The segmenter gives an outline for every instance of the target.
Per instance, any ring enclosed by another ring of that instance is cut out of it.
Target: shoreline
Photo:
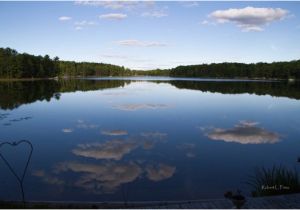
[[[58,78],[0,78],[0,82],[4,82],[8,81],[6,82],[15,81],[34,81],[49,80],[58,80]]]
[[[4,82],[25,81],[33,81],[52,80],[56,80],[77,79],[99,79],[99,80],[103,79],[107,79],[111,80],[116,79],[126,79],[142,77],[147,78],[170,78],[170,80],[183,80],[192,81],[219,80],[230,81],[228,80],[245,82],[250,81],[259,81],[257,82],[266,81],[282,81],[293,82],[297,82],[300,80],[294,79],[289,79],[269,78],[252,78],[234,77],[230,78],[216,77],[182,77],[164,76],[160,76],[140,75],[133,75],[131,76],[106,76],[102,77],[96,76],[89,76],[83,77],[79,76],[73,77],[65,76],[61,77],[41,78],[0,78],[0,82]]]

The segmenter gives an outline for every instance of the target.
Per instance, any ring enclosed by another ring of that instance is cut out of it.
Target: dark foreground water
[[[101,201],[125,201],[174,200],[211,198],[222,198],[225,191],[241,189],[244,194],[250,194],[251,188],[246,184],[256,167],[280,165],[300,171],[300,163],[296,162],[300,153],[300,87],[298,83],[258,81],[204,80],[168,80],[168,78],[129,78],[121,79],[102,79],[50,81],[0,82],[0,142],[27,139],[33,144],[34,152],[24,182],[26,200]],[[21,195],[17,181],[0,158],[0,200],[19,200]],[[0,151],[10,162],[19,175],[25,164],[29,146],[22,144],[17,147],[3,146]]]

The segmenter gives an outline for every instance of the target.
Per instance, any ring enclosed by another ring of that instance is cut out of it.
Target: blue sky
[[[22,52],[38,55],[48,54],[52,57],[57,56],[62,60],[89,61],[111,63],[135,69],[169,68],[180,65],[227,62],[268,62],[300,59],[300,2],[157,2],[120,2],[112,1],[106,2],[78,1],[76,2],[0,2],[0,47],[10,47]]]

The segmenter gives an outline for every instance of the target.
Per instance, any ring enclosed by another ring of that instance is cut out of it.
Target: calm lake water
[[[177,200],[214,198],[222,198],[225,191],[241,189],[243,194],[250,195],[251,189],[246,183],[257,167],[279,165],[300,171],[300,164],[296,161],[300,154],[300,84],[296,83],[263,81],[203,80],[143,77],[145,78],[111,78],[52,81],[0,82],[0,142],[28,139],[34,147],[33,155],[24,182],[26,200],[69,201],[125,201]],[[21,200],[18,182],[0,158],[0,200]],[[28,146],[22,144],[16,147],[3,146],[0,150],[19,174],[23,168],[28,154]]]

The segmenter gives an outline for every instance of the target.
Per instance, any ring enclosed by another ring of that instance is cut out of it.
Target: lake
[[[224,80],[174,78],[162,77],[130,77],[126,78],[90,78],[86,79],[0,82],[0,142],[8,141],[29,140],[33,146],[33,153],[24,182],[25,200],[46,201],[145,201],[202,199],[211,198],[223,198],[224,191],[240,189],[244,195],[250,195],[251,187],[246,183],[257,167],[270,167],[279,165],[300,171],[300,164],[296,161],[300,154],[300,84],[296,82],[276,81]],[[21,196],[18,181],[0,158],[0,200],[20,200]],[[17,147],[4,146],[0,149],[17,173],[21,174],[29,152],[28,145],[21,144]]]

